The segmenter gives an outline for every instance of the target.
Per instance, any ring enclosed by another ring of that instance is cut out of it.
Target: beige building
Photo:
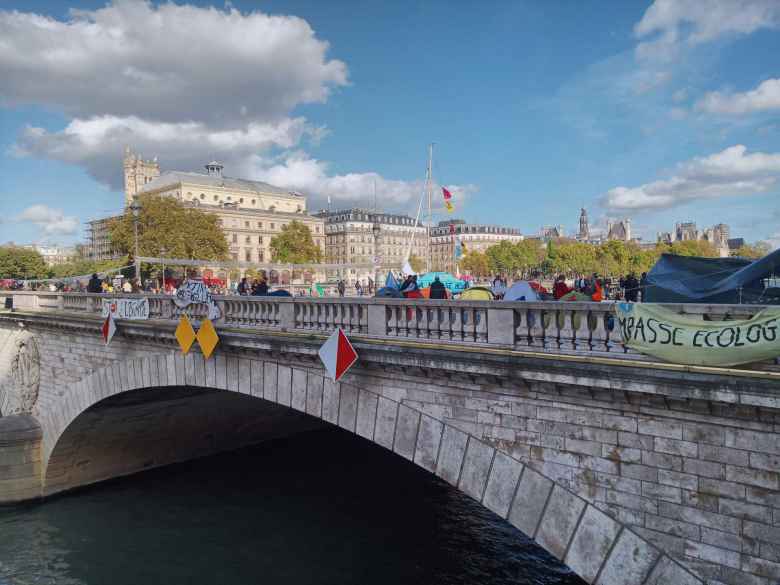
[[[658,232],[658,241],[664,243],[672,243],[680,241],[691,241],[704,240],[710,243],[718,252],[721,257],[726,257],[730,255],[730,248],[729,244],[730,234],[730,227],[726,224],[720,223],[703,230],[699,230],[696,223],[692,221],[676,222],[673,232]]]
[[[149,194],[176,198],[184,204],[218,215],[229,245],[230,255],[233,260],[261,265],[271,263],[270,241],[295,219],[308,227],[316,244],[325,253],[324,223],[322,219],[306,214],[306,198],[298,193],[291,192],[262,182],[232,178],[223,175],[223,165],[215,161],[205,165],[206,173],[174,171],[161,172],[157,160],[146,161],[128,149],[125,153],[124,165],[125,183],[125,201],[128,206],[136,194]],[[105,243],[97,236],[95,243],[105,249]]]
[[[521,242],[524,238],[519,229],[494,225],[474,224],[468,224],[462,220],[441,221],[436,227],[431,228],[431,242],[432,270],[455,272],[455,251],[458,240],[462,243],[466,252],[482,252],[502,241],[508,241],[512,243]]]
[[[411,254],[424,260],[428,253],[427,228],[421,225],[415,225],[415,219],[405,215],[370,211],[355,208],[338,211],[321,211],[314,215],[323,220],[325,225],[325,263],[345,266],[328,268],[328,276],[330,280],[343,279],[353,282],[359,280],[366,284],[368,279],[374,277],[374,260],[378,260],[383,276],[389,270],[397,272],[401,269],[411,243]],[[374,241],[374,224],[379,227],[377,248]]]
[[[49,266],[61,265],[72,261],[77,254],[75,247],[70,246],[48,245],[43,245],[33,244],[22,247],[37,251],[42,257],[45,263]]]

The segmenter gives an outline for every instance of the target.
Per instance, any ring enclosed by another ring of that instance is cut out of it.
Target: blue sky
[[[374,183],[383,208],[413,213],[420,193],[428,142],[435,142],[435,179],[454,190],[457,217],[514,226],[532,235],[544,224],[562,224],[571,232],[584,205],[597,226],[608,218],[631,217],[636,232],[647,240],[681,220],[695,220],[702,228],[722,221],[731,224],[733,235],[780,244],[780,59],[780,4],[774,0],[689,2],[346,2],[290,1],[166,4],[119,0],[112,3],[30,1],[0,5],[0,166],[0,241],[75,242],[83,235],[82,221],[121,209],[121,155],[125,143],[160,160],[163,169],[195,170],[215,156],[225,162],[227,175],[260,179],[306,193],[314,210],[330,196],[335,206],[372,205]]]

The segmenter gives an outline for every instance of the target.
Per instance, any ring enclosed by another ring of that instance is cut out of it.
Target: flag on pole
[[[357,360],[358,356],[342,329],[338,328],[321,347],[318,353],[320,358],[331,377],[334,381],[338,381]]]
[[[114,336],[116,329],[113,313],[109,310],[108,315],[101,328],[101,332],[104,340],[105,345],[109,345],[113,336]]]
[[[452,195],[450,191],[442,186],[442,192],[444,200],[445,208],[447,209],[448,213],[452,213],[454,210],[454,206],[451,201]]]

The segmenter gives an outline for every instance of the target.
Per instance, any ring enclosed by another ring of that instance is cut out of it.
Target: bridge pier
[[[11,504],[39,498],[41,494],[41,480],[42,476],[41,453],[42,432],[40,423],[30,414],[0,416],[0,504]]]

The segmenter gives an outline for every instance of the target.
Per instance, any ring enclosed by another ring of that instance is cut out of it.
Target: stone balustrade
[[[215,324],[223,327],[259,330],[328,334],[338,326],[348,334],[377,338],[484,345],[536,352],[570,354],[597,354],[641,360],[646,358],[623,345],[612,303],[576,302],[502,302],[411,299],[278,297],[214,296],[222,314]],[[15,311],[56,312],[98,315],[101,310],[102,299],[135,297],[141,295],[0,291],[0,297],[12,297]],[[754,305],[715,305],[677,304],[666,306],[681,314],[697,316],[704,320],[725,320],[750,317],[765,307]],[[208,315],[208,305],[195,303],[180,309],[169,295],[149,295],[150,319],[177,321],[184,313],[195,323]]]

